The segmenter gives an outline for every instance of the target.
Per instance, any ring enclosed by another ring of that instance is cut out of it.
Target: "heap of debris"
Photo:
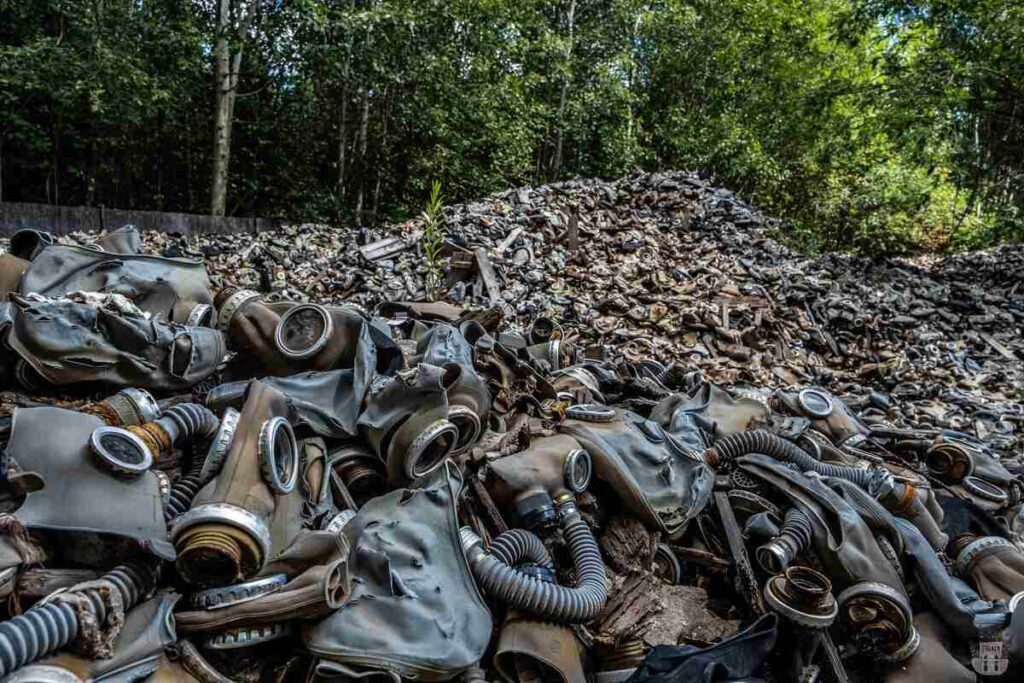
[[[1024,414],[1024,338],[1019,331],[1024,320],[1024,247],[1011,246],[936,260],[867,259],[835,254],[806,259],[772,238],[783,227],[737,197],[692,173],[635,175],[615,182],[581,180],[509,191],[445,210],[451,267],[442,294],[455,304],[502,305],[507,319],[525,332],[537,317],[555,320],[594,358],[655,359],[701,371],[710,381],[764,388],[813,384],[830,388],[857,409],[884,415],[904,426],[963,429],[1012,452]],[[273,300],[357,302],[369,310],[384,301],[425,299],[427,270],[418,242],[423,223],[419,220],[375,231],[303,226],[255,237],[205,236],[184,240],[163,235],[147,235],[147,245],[163,253],[204,255],[214,278],[271,293]]]
[[[1018,428],[1021,422],[1020,249],[1006,249],[927,263],[798,257],[769,237],[780,226],[695,175],[667,174],[521,189],[448,210],[444,263],[423,264],[421,222],[345,233],[307,226],[251,238],[144,236],[129,227],[94,238],[21,231],[0,256],[0,455],[0,594],[8,614],[0,624],[0,679],[7,681],[355,681],[359,679],[635,683],[695,680],[974,681],[977,673],[1018,681],[1024,666],[1024,476]],[[447,300],[427,301],[428,284]]]

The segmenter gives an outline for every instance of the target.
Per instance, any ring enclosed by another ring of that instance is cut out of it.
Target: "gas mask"
[[[212,299],[209,280],[203,262],[198,260],[176,259],[133,253],[112,253],[112,249],[138,248],[138,233],[133,230],[117,231],[107,236],[107,250],[81,246],[47,245],[35,256],[21,280],[20,294],[34,293],[49,297],[62,297],[74,292],[99,292],[123,295],[143,311],[165,320],[181,324],[200,324],[204,310],[207,316]]]
[[[704,464],[684,456],[689,450],[656,423],[632,412],[595,405],[570,406],[566,413],[568,419],[557,427],[558,431],[571,436],[591,455],[595,475],[612,487],[627,507],[649,527],[671,534],[679,530],[702,510],[710,498],[713,481],[713,471]]]
[[[585,683],[586,679],[581,660],[582,645],[569,627],[540,620],[510,610],[501,629],[494,658],[495,667],[507,681],[537,680],[556,681],[563,683]]]
[[[661,401],[652,411],[651,418],[683,442],[689,450],[700,450],[705,446],[697,436],[701,433],[710,437],[718,438],[757,427],[767,422],[769,410],[761,403],[746,397],[735,398],[727,392],[708,382],[702,382],[691,395],[675,394]]]
[[[163,559],[174,560],[174,547],[168,542],[160,480],[145,464],[146,449],[139,439],[126,430],[108,427],[97,416],[51,407],[16,409],[7,450],[20,468],[41,478],[42,488],[27,495],[24,502],[14,513],[27,528],[135,539],[148,551]]]
[[[868,522],[869,517],[825,484],[819,476],[809,476],[765,455],[756,453],[738,458],[736,462],[742,472],[763,481],[791,500],[809,518],[811,530],[811,549],[817,556],[824,570],[839,591],[853,585],[869,582],[886,586],[903,596],[902,600],[906,605],[906,596],[901,579],[881,548]]]
[[[283,394],[257,380],[250,384],[231,445],[219,474],[197,494],[190,509],[176,520],[171,534],[178,551],[177,568],[182,577],[192,585],[213,587],[226,585],[256,576],[275,549],[285,547],[301,526],[303,496],[298,484],[303,471],[299,448],[289,422],[287,402]]]
[[[1010,600],[1016,595],[1024,592],[1024,555],[1017,546],[1003,538],[995,536],[986,536],[980,537],[967,534],[955,539],[951,553],[956,562],[954,566],[956,574],[973,585],[985,600]]]
[[[217,296],[215,302],[218,313],[216,326],[226,334],[232,347],[240,351],[244,357],[258,363],[258,374],[285,376],[307,371],[321,371],[354,367],[364,329],[369,323],[358,310],[350,306],[325,307],[318,304],[264,303],[256,292],[226,287]]]
[[[437,366],[444,366],[451,363],[457,364],[462,370],[460,377],[448,388],[449,418],[459,432],[458,442],[453,450],[453,455],[465,452],[477,441],[484,431],[490,410],[491,398],[485,379],[476,373],[473,362],[472,348],[459,331],[448,325],[437,325],[429,330],[417,342],[417,354],[420,362]]]
[[[221,334],[210,328],[184,326],[146,315],[131,304],[113,295],[76,294],[67,299],[49,299],[33,295],[15,298],[10,304],[11,324],[5,341],[38,377],[52,384],[61,385],[84,382],[99,382],[112,385],[171,390],[188,389],[214,372],[226,352]]]
[[[949,651],[953,643],[952,635],[939,617],[931,612],[920,612],[914,616],[915,629],[920,635],[920,643],[916,652],[907,660],[891,666],[885,677],[886,683],[923,683],[938,681],[953,683],[975,683],[979,680],[975,673],[959,662]]]
[[[780,411],[792,415],[802,416],[810,419],[812,428],[828,437],[835,445],[840,445],[854,437],[866,437],[871,431],[852,412],[842,401],[821,389],[808,388],[798,391],[777,391],[773,400]]]
[[[347,598],[348,584],[345,565],[349,549],[339,529],[328,531],[304,530],[294,537],[290,545],[276,554],[263,569],[260,576],[241,583],[198,591],[187,596],[187,607],[177,615],[179,632],[190,637],[195,636],[212,645],[227,643],[243,631],[270,631],[277,625],[287,624],[291,626],[297,620],[319,620],[338,609]]]
[[[450,455],[458,442],[458,430],[449,419],[449,405],[446,392],[461,378],[462,368],[455,364],[439,367],[420,363],[416,368],[400,372],[394,376],[379,376],[373,382],[366,396],[365,407],[358,420],[360,432],[372,448],[385,463],[389,481],[396,485],[411,482],[439,468]]]
[[[1020,502],[1024,488],[1024,484],[1012,474],[981,444],[968,437],[951,433],[944,433],[937,437],[925,456],[929,471],[963,497],[970,499],[984,509],[995,510]]]
[[[401,354],[395,342],[374,324],[345,309],[335,309],[359,327],[350,358],[346,356],[347,367],[324,371],[312,371],[278,377],[265,377],[260,380],[283,393],[287,397],[293,416],[297,423],[308,427],[321,436],[333,438],[348,438],[357,435],[357,420],[363,406],[365,395],[376,372],[391,372],[401,364]],[[207,404],[217,411],[229,405],[240,409],[249,380],[223,383],[207,394]],[[265,307],[254,305],[253,315],[266,313]],[[272,355],[268,347],[264,345],[263,350]],[[249,330],[254,332],[256,328],[249,325]],[[347,330],[346,334],[357,330]]]
[[[418,680],[447,680],[479,661],[489,643],[492,627],[491,617],[479,593],[461,548],[456,506],[462,483],[454,466],[446,465],[411,488],[394,491],[370,500],[342,529],[349,548],[348,560],[349,594],[342,606],[320,622],[301,630],[304,643],[311,653],[325,660],[322,671],[355,671],[358,678],[386,672]]]
[[[112,657],[101,659],[89,659],[72,654],[61,653],[19,670],[4,680],[28,683],[57,683],[82,681],[111,682],[142,680],[157,670],[164,650],[176,641],[175,619],[173,609],[181,595],[163,594],[154,597],[128,611],[124,620],[124,625],[114,643]]]
[[[559,399],[568,401],[573,404],[600,403],[606,403],[600,387],[600,377],[592,366],[572,366],[571,367],[553,374],[552,387]]]
[[[592,468],[591,456],[573,437],[560,434],[536,439],[524,451],[491,461],[487,466],[486,483],[488,490],[496,502],[513,511],[520,522],[526,529],[547,530],[557,525],[558,517],[554,502],[585,490],[591,478]]]

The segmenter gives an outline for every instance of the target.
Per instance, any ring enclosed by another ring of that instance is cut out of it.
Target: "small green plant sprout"
[[[428,297],[432,300],[436,300],[443,277],[442,255],[444,220],[442,211],[443,199],[440,181],[434,180],[432,184],[429,198],[422,213],[423,225],[422,245],[426,264],[426,288]]]

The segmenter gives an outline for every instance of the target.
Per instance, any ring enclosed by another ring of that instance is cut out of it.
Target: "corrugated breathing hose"
[[[783,523],[778,533],[772,540],[758,548],[756,552],[756,557],[762,568],[772,574],[778,574],[785,570],[793,560],[809,547],[812,536],[812,527],[811,520],[802,508],[794,506],[787,510]]]
[[[220,425],[220,421],[214,413],[204,405],[193,403],[181,403],[166,409],[155,422],[163,427],[171,437],[172,443],[178,443],[190,441],[196,438],[210,439],[214,437]]]
[[[892,476],[882,470],[868,470],[820,462],[791,442],[765,431],[751,431],[731,435],[720,440],[695,457],[713,466],[722,460],[732,460],[751,453],[760,453],[784,462],[792,463],[804,471],[813,471],[825,476],[847,480],[866,490],[891,512],[912,521],[925,535],[932,547],[938,550],[944,548],[948,539],[917,494],[916,488],[911,485],[893,481]]]
[[[0,678],[57,650],[72,642],[79,636],[79,616],[74,607],[67,602],[49,602],[30,609],[24,613],[0,624]],[[121,595],[123,604],[126,611],[138,603],[143,596],[153,590],[157,579],[156,569],[149,565],[141,563],[128,563],[117,567],[100,578],[113,584]],[[99,623],[103,623],[108,615],[106,605],[98,589],[88,589],[80,592],[87,600]]]
[[[221,422],[210,409],[202,405],[193,403],[182,403],[168,408],[156,420],[140,425],[127,426],[127,430],[139,438],[151,452],[154,460],[158,460],[170,453],[175,445],[200,439],[212,439],[216,434]]]
[[[510,567],[526,562],[548,569],[553,569],[553,563],[549,553],[540,538],[528,530],[515,528],[507,531],[494,538],[488,550],[492,555]]]
[[[878,473],[874,471],[821,462],[794,444],[770,432],[759,430],[736,433],[720,439],[711,447],[698,454],[696,458],[714,467],[722,460],[733,461],[741,456],[756,453],[764,454],[777,460],[794,464],[804,471],[813,471],[825,476],[837,477],[851,481],[865,488],[869,488],[871,483],[877,479]]]
[[[207,477],[201,476],[204,464],[203,460],[196,458],[189,472],[178,479],[171,487],[168,500],[164,508],[165,518],[170,521],[180,516],[190,508],[198,492],[215,476],[216,472]]]
[[[519,572],[494,555],[484,550],[480,539],[468,526],[462,529],[462,543],[472,572],[484,591],[504,603],[542,619],[565,623],[581,623],[589,621],[598,615],[606,602],[608,590],[604,566],[597,543],[587,524],[581,519],[572,499],[558,503],[558,511],[562,530],[577,572],[578,584],[575,588],[545,582],[533,576]]]

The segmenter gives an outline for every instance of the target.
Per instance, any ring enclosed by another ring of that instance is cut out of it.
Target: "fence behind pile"
[[[101,207],[65,206],[32,203],[0,202],[0,235],[8,236],[23,228],[41,229],[56,234],[65,234],[77,231],[97,232],[106,229],[114,229],[131,223],[141,230],[149,230],[183,234],[212,233],[253,233],[277,229],[290,222],[285,220],[250,217],[219,217],[181,213],[111,209]]]

